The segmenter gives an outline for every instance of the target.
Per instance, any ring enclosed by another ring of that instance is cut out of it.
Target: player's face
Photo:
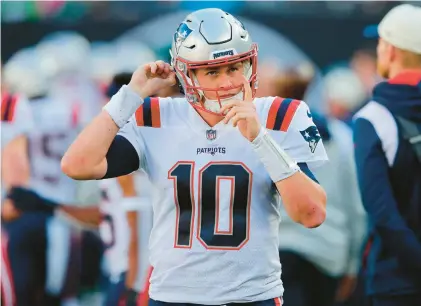
[[[204,68],[197,69],[195,73],[197,80],[201,87],[206,88],[218,88],[222,89],[218,92],[220,99],[227,99],[237,94],[241,91],[241,87],[237,88],[229,89],[230,87],[237,86],[241,85],[243,81],[244,69],[243,63],[239,62],[237,63],[231,64],[218,67]],[[217,100],[217,93],[214,91],[203,91],[206,98],[212,100]]]
[[[388,78],[389,76],[390,62],[391,58],[392,46],[382,39],[380,38],[378,42],[377,49],[377,72],[380,76],[384,78]]]

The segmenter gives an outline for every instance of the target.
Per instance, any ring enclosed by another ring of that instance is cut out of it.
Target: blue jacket
[[[369,255],[367,259],[367,289],[369,295],[397,295],[416,292],[421,293],[421,166],[412,147],[407,140],[403,139],[402,130],[396,120],[396,115],[416,123],[421,135],[421,71],[407,71],[386,82],[382,82],[374,88],[373,99],[354,116],[354,133],[355,155],[359,184],[364,206],[369,216],[372,236],[372,243]]]

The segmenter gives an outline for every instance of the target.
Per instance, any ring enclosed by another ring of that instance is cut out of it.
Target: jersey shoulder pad
[[[255,99],[256,107],[263,125],[268,129],[278,131],[287,132],[296,113],[301,104],[305,103],[299,100],[289,98],[275,97],[267,97]]]
[[[1,108],[1,121],[4,122],[12,122],[14,119],[17,106],[17,105],[19,98],[17,95],[12,95],[8,93],[3,93],[2,95]]]

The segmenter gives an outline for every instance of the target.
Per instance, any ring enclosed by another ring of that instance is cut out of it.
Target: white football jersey
[[[77,182],[64,174],[61,169],[61,160],[64,154],[77,135],[80,130],[80,124],[79,120],[80,112],[76,104],[70,104],[60,100],[56,100],[49,97],[45,97],[32,100],[30,102],[35,124],[35,128],[29,133],[29,150],[31,166],[31,175],[30,186],[41,195],[51,200],[61,203],[74,203],[76,199]]]
[[[17,95],[11,95],[7,93],[2,93],[1,116],[1,148],[4,148],[9,142],[15,138],[20,135],[27,135],[29,131],[33,128],[33,123],[31,111],[27,99],[21,96]]]
[[[49,89],[49,96],[54,99],[58,99],[61,101],[65,101],[70,104],[75,105],[79,108],[79,120],[81,125],[83,126],[87,124],[99,113],[104,102],[104,98],[98,86],[86,76],[82,74],[71,74],[67,75],[62,75],[54,79]]]
[[[6,92],[2,92],[1,113],[1,150],[6,147],[6,145],[14,139],[21,135],[28,135],[33,128],[33,122],[31,110],[29,105],[27,99],[21,96],[17,95],[12,95]],[[1,198],[5,197],[5,190],[2,184],[1,189]]]
[[[153,269],[151,278],[150,297],[158,301],[215,305],[266,300],[282,296],[281,267],[278,254],[278,234],[281,200],[273,182],[247,139],[242,136],[238,129],[220,122],[211,129],[184,98],[148,98],[119,133],[130,141],[139,155],[140,167],[146,170],[156,190],[153,199],[154,220],[150,241],[150,258]],[[272,136],[292,158],[311,167],[320,165],[328,159],[306,103],[297,100],[268,97],[254,100],[261,123],[269,129]]]
[[[136,211],[138,214],[138,229],[139,245],[138,255],[139,255],[137,279],[135,283],[135,287],[139,292],[145,287],[149,266],[149,256],[148,245],[150,232],[152,228],[152,205],[150,195],[150,183],[145,172],[139,171],[134,173],[135,185],[138,196],[133,206],[126,206],[122,205],[123,194],[117,179],[108,179],[100,181],[100,185],[102,193],[102,200],[100,205],[100,209],[102,214],[102,220],[100,226],[100,234],[105,246],[105,256],[111,280],[112,279],[118,280],[121,273],[126,272],[128,268],[128,255],[129,237],[130,233],[126,215],[127,211]]]

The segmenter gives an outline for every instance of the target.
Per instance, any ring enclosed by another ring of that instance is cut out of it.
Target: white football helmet
[[[75,73],[88,73],[87,69],[89,65],[90,45],[88,40],[78,33],[69,31],[65,31],[61,32],[56,32],[45,37],[39,42],[36,48],[40,58],[42,68],[47,78],[53,78],[60,74]]]
[[[323,80],[323,83],[326,96],[328,100],[335,101],[336,104],[340,104],[347,109],[352,111],[359,107],[364,101],[366,97],[364,86],[356,73],[351,69],[347,67],[336,67],[327,73]]]
[[[15,53],[5,64],[3,68],[4,84],[14,93],[21,93],[30,98],[46,94],[47,90],[47,81],[41,72],[41,68],[39,64],[39,58],[38,58],[34,48],[25,48]]]
[[[243,87],[243,85],[235,86],[228,88],[203,88],[198,82],[194,74],[194,69],[214,67],[240,62],[244,62],[244,72],[245,76],[249,81],[254,97],[257,86],[257,55],[258,53],[257,44],[253,43],[249,34],[242,23],[233,16],[219,9],[207,9],[199,10],[189,14],[179,26],[173,37],[171,51],[171,63],[175,71],[179,82],[185,94],[187,99],[193,106],[209,111],[213,113],[217,113],[224,103],[224,99],[220,99],[219,91],[225,91],[230,89]],[[204,96],[203,91],[215,91],[218,100],[209,100]],[[242,98],[244,89],[234,98]]]

